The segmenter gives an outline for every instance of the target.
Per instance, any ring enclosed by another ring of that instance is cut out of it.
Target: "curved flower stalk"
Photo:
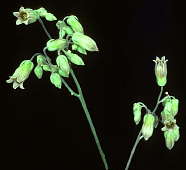
[[[38,79],[42,79],[44,72],[50,72],[50,80],[51,84],[57,88],[61,89],[64,85],[70,93],[72,95],[78,98],[81,104],[88,122],[95,141],[101,157],[103,163],[106,170],[108,170],[108,165],[98,137],[94,126],[87,107],[80,85],[77,79],[73,70],[73,65],[84,66],[85,64],[81,56],[77,52],[81,54],[87,55],[87,51],[98,51],[98,48],[94,40],[88,36],[84,34],[84,30],[81,24],[76,16],[72,15],[66,17],[62,20],[57,21],[56,26],[59,32],[59,37],[53,38],[51,36],[47,30],[41,18],[44,18],[48,21],[54,21],[58,19],[51,13],[50,13],[43,7],[35,10],[28,8],[21,7],[18,12],[14,12],[13,15],[17,17],[16,25],[23,24],[27,25],[39,21],[41,25],[49,39],[43,49],[43,52],[34,54],[30,60],[24,60],[7,82],[8,83],[13,83],[13,87],[15,90],[18,86],[23,89],[23,83],[29,76],[33,68],[35,74]],[[77,88],[77,93],[67,83],[66,79],[72,77]],[[52,51],[56,51],[56,58],[55,63],[52,63],[50,57],[47,53]],[[34,69],[33,61],[36,56],[36,64]]]
[[[169,95],[167,91],[165,94],[167,95],[165,97],[161,99],[163,91],[163,87],[166,85],[167,81],[167,61],[164,55],[162,58],[156,57],[156,60],[152,60],[155,62],[155,68],[154,68],[156,79],[157,84],[161,89],[158,97],[157,102],[153,110],[151,111],[144,103],[140,102],[134,103],[133,105],[133,109],[134,121],[137,126],[140,123],[142,115],[142,108],[146,109],[145,110],[145,115],[144,115],[142,127],[137,137],[134,145],[131,151],[125,170],[128,170],[133,156],[134,156],[135,151],[137,146],[142,139],[146,141],[148,141],[153,134],[153,132],[157,127],[159,122],[163,124],[164,127],[161,130],[163,131],[165,140],[165,144],[168,149],[171,150],[180,137],[179,128],[179,127],[176,123],[176,121],[175,116],[176,116],[178,112],[179,100],[174,97]],[[160,104],[162,104],[163,108],[162,112],[158,114],[157,109]]]

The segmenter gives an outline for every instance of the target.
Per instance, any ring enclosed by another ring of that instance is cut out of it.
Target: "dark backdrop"
[[[184,4],[169,0],[121,1],[82,1],[32,0],[16,1],[4,1],[1,5],[1,84],[0,88],[1,94],[1,129],[2,153],[4,169],[12,168],[28,170],[61,169],[72,170],[76,169],[99,170],[104,169],[94,141],[82,109],[78,100],[70,95],[65,88],[58,90],[49,82],[49,74],[45,74],[41,81],[33,75],[24,83],[26,90],[14,89],[5,82],[22,60],[30,58],[35,53],[41,51],[47,40],[47,38],[38,22],[27,26],[23,25],[15,26],[16,18],[12,16],[12,11],[17,11],[20,6],[28,7],[34,9],[43,6],[60,18],[72,14],[77,15],[85,29],[85,33],[95,39],[100,51],[91,53],[84,57],[86,67],[74,67],[80,83],[95,126],[104,150],[111,170],[123,170],[141,124],[137,127],[133,124],[132,104],[137,101],[142,101],[150,107],[154,107],[159,91],[155,81],[153,59],[157,56],[166,56],[168,60],[168,82],[165,90],[180,99],[180,109],[177,120],[181,133],[180,139],[171,151],[166,149],[160,125],[151,138],[146,142],[142,141],[137,149],[131,165],[131,170],[161,169],[166,170],[174,170],[185,169],[185,115],[186,111],[185,102],[185,44],[185,19]],[[44,21],[49,31],[54,37],[58,35],[55,24]],[[71,81],[68,82],[74,87]]]

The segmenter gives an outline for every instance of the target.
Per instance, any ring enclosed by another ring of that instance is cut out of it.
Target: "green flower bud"
[[[51,72],[51,70],[50,66],[46,64],[47,65],[42,65],[42,67],[44,71],[48,71]]]
[[[61,90],[62,83],[60,75],[57,73],[51,73],[50,79],[51,83],[55,85],[55,87],[60,88]]]
[[[72,36],[72,41],[79,46],[84,49],[90,51],[98,51],[98,48],[94,40],[91,38],[81,33],[77,32],[75,32]]]
[[[152,136],[154,127],[155,119],[153,115],[148,113],[148,114],[145,115],[143,120],[142,133],[143,136],[145,140],[147,140]]]
[[[29,8],[20,7],[19,12],[13,12],[13,14],[16,18],[17,17],[16,25],[24,24],[26,25],[36,22],[39,17],[37,13],[33,10]]]
[[[66,43],[67,43],[65,39],[58,39],[54,40],[56,39],[52,39],[48,41],[46,46],[47,46],[48,51],[51,51],[62,50],[66,47]]]
[[[165,85],[167,81],[167,61],[169,61],[165,59],[165,57],[164,55],[161,59],[158,57],[156,57],[156,60],[152,60],[155,62],[155,72],[157,84],[160,86],[165,86]]]
[[[179,100],[177,99],[173,99],[171,100],[172,106],[172,111],[171,109],[173,116],[177,116],[176,115],[178,112]]]
[[[59,55],[56,60],[56,62],[58,66],[60,69],[61,70],[67,74],[64,75],[69,75],[70,70],[70,66],[67,58],[65,58],[67,57],[63,55]]]
[[[60,76],[65,77],[69,77],[69,73],[68,73],[63,70],[59,69],[58,72]]]
[[[48,14],[44,14],[46,15],[44,16],[47,21],[54,21],[58,19],[51,13],[46,13]]]
[[[24,89],[23,85],[24,81],[28,78],[34,66],[33,62],[30,60],[24,60],[15,71],[13,75],[9,77],[11,78],[5,82],[9,83],[13,83],[13,88],[15,89],[19,87],[22,89]]]
[[[75,32],[78,32],[83,33],[84,32],[83,29],[82,25],[81,25],[76,16],[71,15],[71,16],[68,17],[67,22]]]
[[[73,53],[69,50],[65,52],[66,55],[71,62],[77,65],[85,65],[82,59],[80,58],[82,57],[80,57],[76,54]]]
[[[138,125],[141,119],[141,112],[142,106],[138,103],[134,103],[133,106],[134,122],[137,124],[135,125]]]
[[[41,79],[43,74],[43,70],[41,66],[39,65],[37,65],[34,70],[34,72],[38,79]]]
[[[42,7],[40,8],[36,10],[35,10],[38,14],[40,17],[45,17],[47,14],[47,10],[44,8]]]
[[[175,142],[177,142],[179,140],[180,136],[179,128],[176,124],[174,128],[173,127],[173,131]]]
[[[65,22],[61,20],[58,20],[56,24],[56,26],[59,30],[63,28],[65,26],[66,26]]]
[[[37,58],[37,64],[39,65],[43,65],[47,63],[46,60],[46,58],[42,55],[38,55]]]
[[[86,55],[87,55],[87,54],[86,50],[75,44],[72,44],[72,50],[76,50],[80,53]]]
[[[72,29],[68,26],[65,26],[61,29],[68,35],[72,35],[74,33]]]

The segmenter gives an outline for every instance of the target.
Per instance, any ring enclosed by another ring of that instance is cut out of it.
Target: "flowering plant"
[[[87,55],[87,51],[99,51],[95,41],[89,36],[85,35],[83,27],[77,17],[73,15],[67,16],[63,20],[58,20],[53,14],[49,12],[43,7],[35,10],[28,8],[21,7],[18,12],[13,12],[13,16],[17,17],[16,25],[24,24],[27,25],[39,21],[41,25],[49,39],[46,44],[41,53],[37,53],[32,56],[31,59],[24,60],[6,82],[9,83],[13,83],[13,88],[15,89],[19,87],[24,90],[23,84],[26,79],[28,79],[31,72],[33,69],[35,74],[38,79],[42,79],[44,71],[50,72],[50,82],[56,87],[60,89],[64,85],[70,93],[72,95],[78,98],[84,111],[86,117],[98,149],[105,168],[107,170],[108,168],[107,162],[103,151],[98,137],[87,107],[80,85],[75,74],[73,70],[73,64],[80,66],[84,66],[85,64],[83,60],[77,52],[83,55]],[[56,21],[56,27],[59,32],[59,36],[56,38],[52,38],[50,34],[47,30],[42,20],[44,18],[48,21]],[[77,93],[67,83],[66,79],[71,77],[72,78],[77,88]],[[55,63],[52,63],[51,59],[47,53],[47,51],[51,52],[56,51],[56,58]],[[36,64],[34,68],[34,60],[36,57]]]

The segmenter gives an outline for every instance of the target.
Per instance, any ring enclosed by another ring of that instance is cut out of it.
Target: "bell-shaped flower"
[[[13,12],[13,14],[16,18],[17,17],[16,25],[24,24],[26,25],[36,22],[39,17],[37,13],[38,12],[36,12],[33,10],[29,8],[20,7],[19,12]]]
[[[9,77],[11,78],[5,82],[9,83],[13,83],[13,88],[15,89],[19,87],[22,89],[24,89],[23,85],[24,81],[28,78],[34,66],[33,62],[30,60],[24,60],[15,71],[13,75]]]
[[[176,124],[176,120],[175,119],[171,121],[165,121],[164,124],[165,125],[162,129],[162,130],[164,133],[165,143],[167,148],[170,150],[172,149],[176,141],[178,141],[179,137],[180,137],[179,128]]]
[[[164,55],[161,59],[158,57],[156,57],[156,60],[152,60],[155,62],[155,72],[157,84],[160,86],[165,86],[165,85],[167,81],[167,61],[169,61],[165,59],[165,57]]]
[[[149,113],[145,115],[143,120],[142,133],[143,136],[145,140],[147,140],[152,136],[154,128],[155,122],[155,117],[151,114]]]

